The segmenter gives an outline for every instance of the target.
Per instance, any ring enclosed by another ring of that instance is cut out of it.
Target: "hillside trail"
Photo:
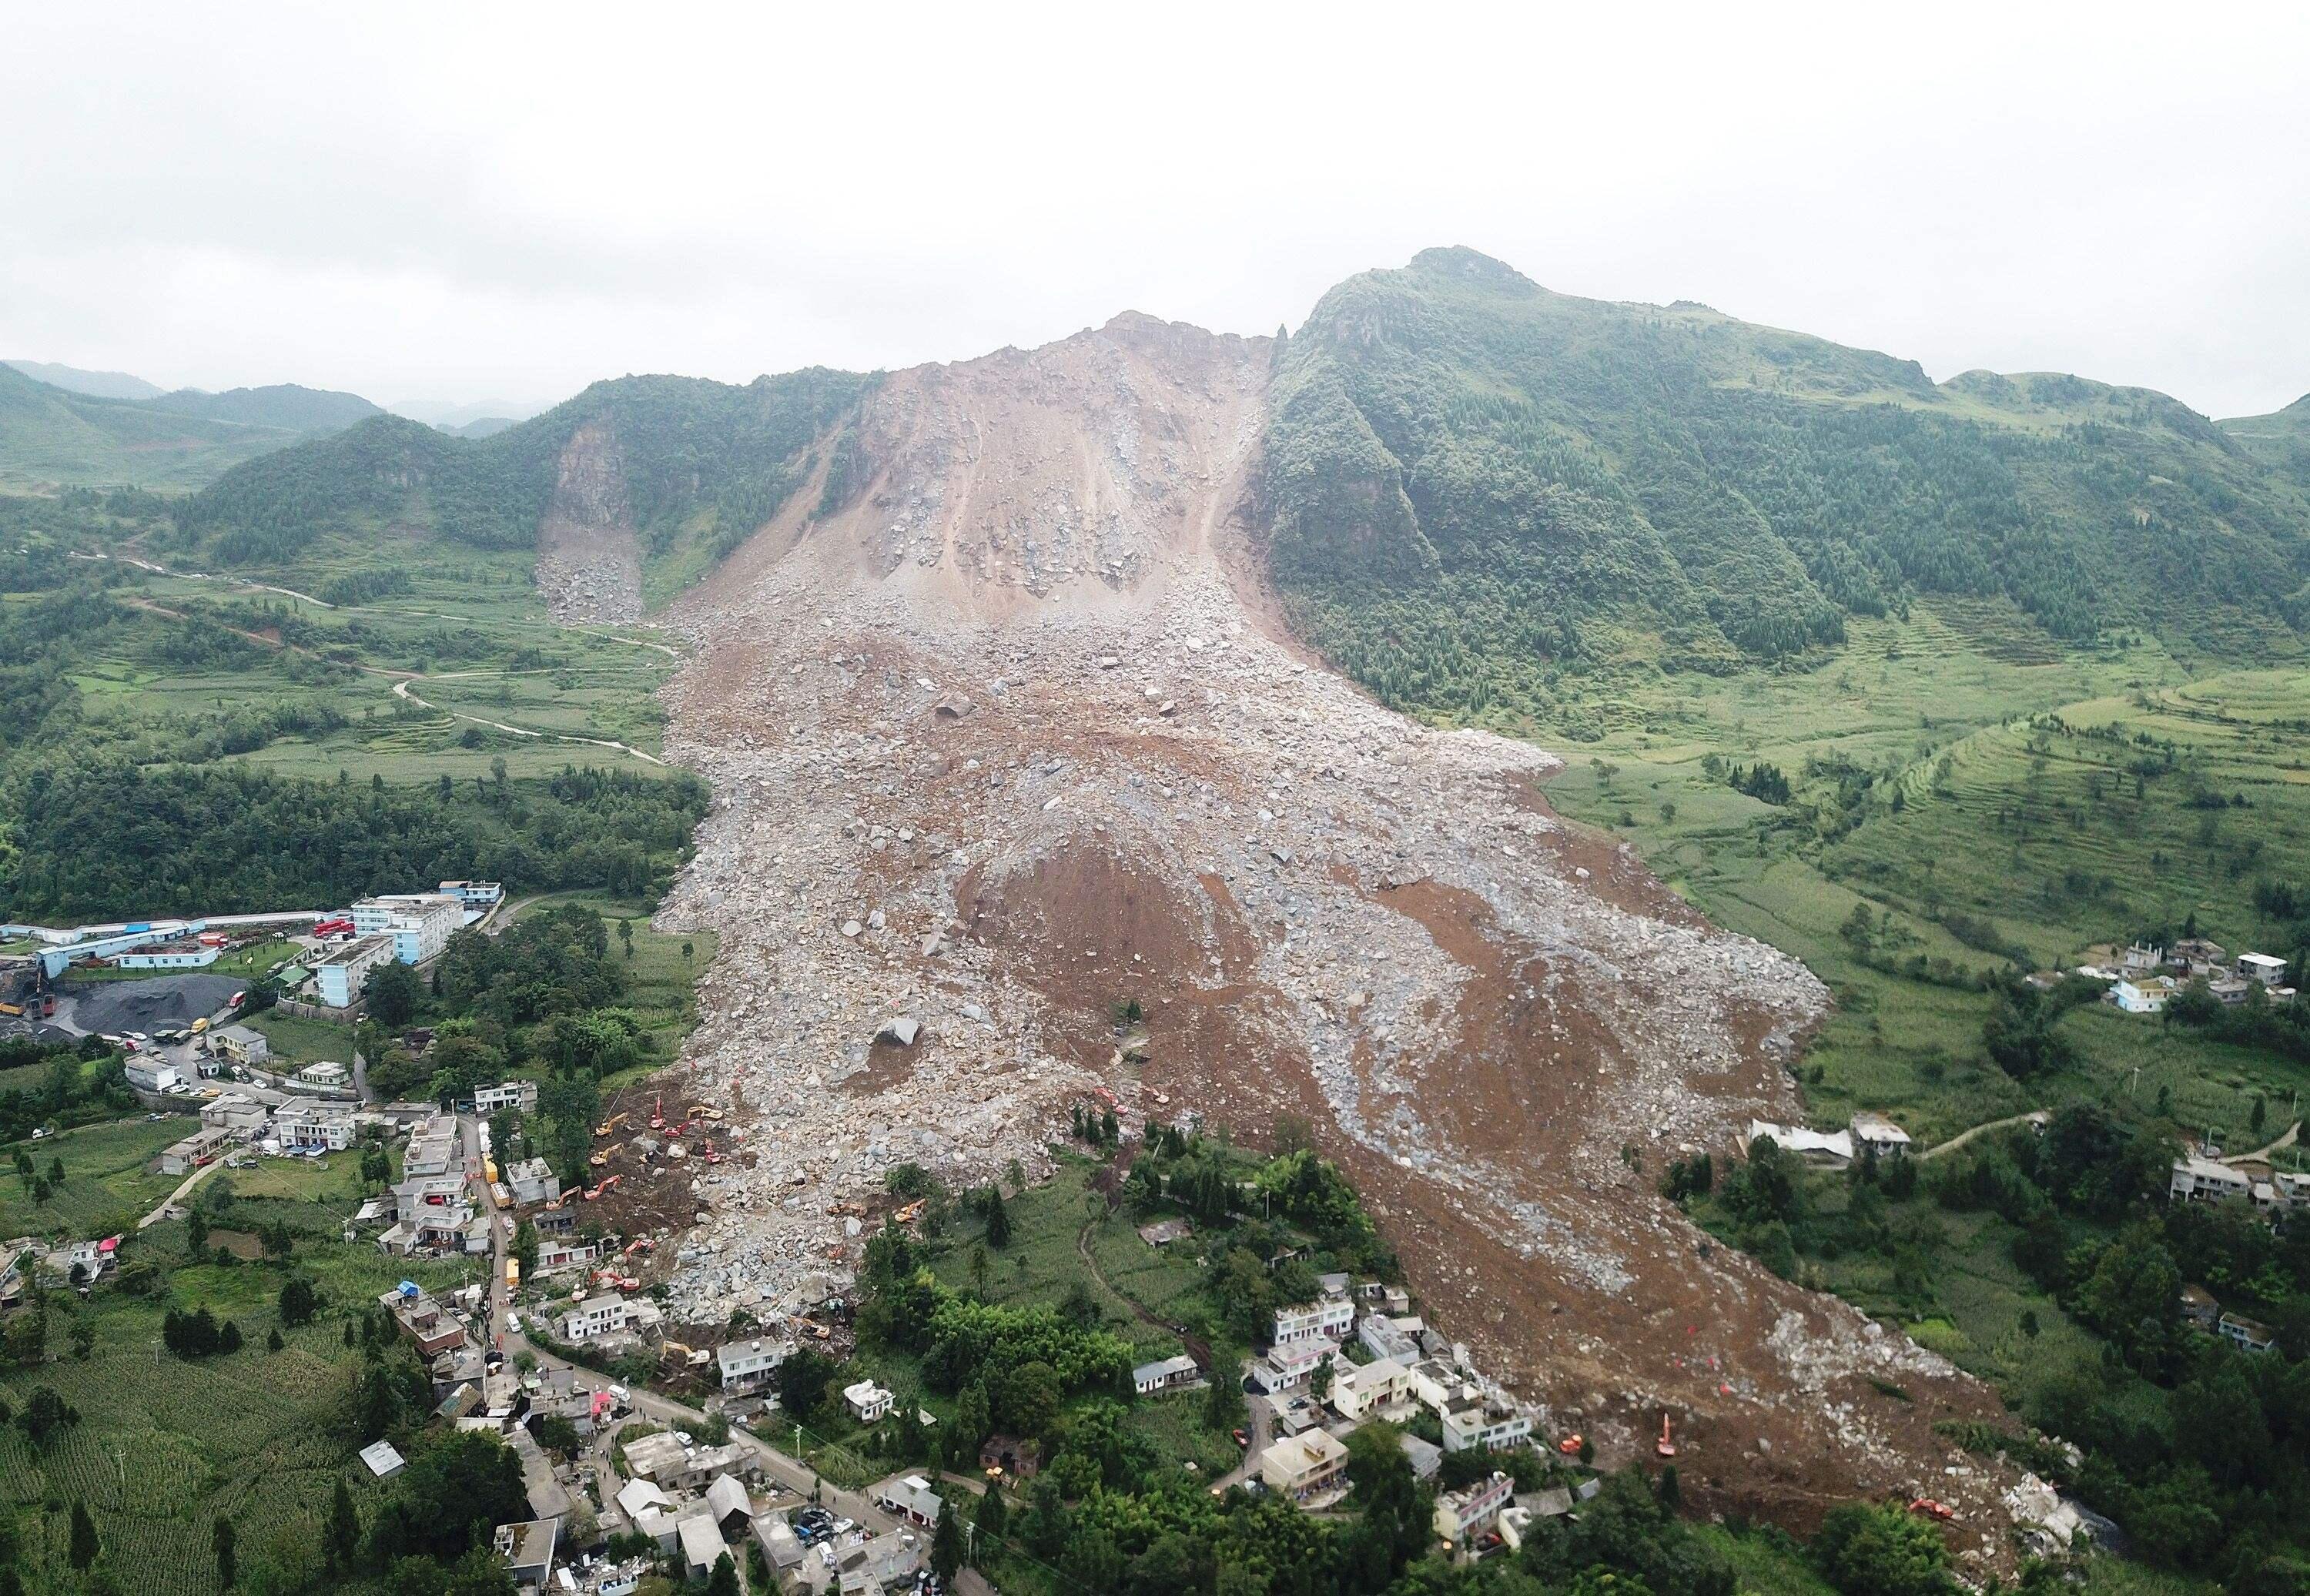
[[[1265,583],[1256,484],[1272,345],[1130,315],[1052,345],[890,374],[821,448],[813,483],[661,619],[690,646],[667,689],[666,757],[708,776],[716,802],[658,918],[661,930],[714,929],[722,939],[685,1058],[705,1090],[751,1118],[753,1163],[698,1187],[702,1221],[653,1264],[676,1320],[703,1325],[847,1290],[892,1164],[916,1161],[953,1189],[1047,1173],[1073,1106],[1112,1105],[1127,1132],[1180,1120],[1260,1144],[1287,1115],[1356,1183],[1428,1316],[1550,1434],[1585,1433],[1606,1466],[1647,1465],[1663,1411],[1675,1421],[1688,1497],[1810,1531],[1831,1502],[1867,1493],[1930,1494],[1959,1508],[1951,1546],[1982,1572],[2010,1568],[2005,1466],[1963,1454],[1936,1425],[2010,1422],[1994,1392],[1839,1300],[1804,1291],[1698,1232],[1654,1187],[1661,1166],[1704,1149],[1733,1158],[1748,1121],[1798,1112],[1788,1066],[1829,999],[1796,960],[1707,924],[1613,837],[1559,821],[1540,792],[1554,756],[1489,733],[1426,729],[1382,707],[1293,639]],[[1118,1052],[1113,1011],[1132,1002],[1145,1014],[1145,1057]],[[840,447],[855,462],[847,494],[824,492],[824,460]]]
[[[665,768],[666,760],[619,741],[536,728],[526,728],[446,708],[421,697],[413,690],[414,684],[432,680],[448,680],[490,674],[484,672],[439,672],[430,675],[352,661],[355,670],[392,681],[394,696],[456,721],[475,724],[522,738],[545,740],[613,750],[656,767]],[[119,602],[164,617],[188,621],[204,620],[245,640],[276,650],[286,650],[316,659],[326,657],[281,638],[192,615],[143,597],[125,596]]]
[[[1917,1154],[1921,1161],[1938,1158],[1960,1149],[1979,1137],[2007,1128],[2026,1123],[2043,1125],[2050,1120],[2052,1112],[2049,1108],[2039,1108],[1970,1127]]]

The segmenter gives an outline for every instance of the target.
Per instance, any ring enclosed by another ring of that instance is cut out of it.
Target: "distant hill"
[[[1938,594],[2009,598],[2055,636],[2080,639],[2110,626],[2140,626],[2214,647],[2310,624],[2310,495],[2205,418],[2164,395],[2056,375],[1969,372],[1937,386],[1915,362],[1735,320],[1701,306],[1616,304],[1554,294],[1473,250],[1441,249],[1333,288],[1278,357],[1264,492],[1273,571],[1303,624],[1343,664],[1402,701],[1463,707],[1495,683],[1529,681],[1552,664],[1622,659],[1715,671],[1796,654],[1841,637],[1845,620]]]
[[[39,383],[9,367],[0,367],[0,488],[11,483],[190,489],[214,479],[234,464],[294,442],[297,434],[282,429],[248,426],[165,410],[151,403],[100,399]]]
[[[128,373],[89,370],[59,363],[17,360],[0,362],[39,382],[71,392],[95,397],[135,400],[160,398],[165,389]]]
[[[437,424],[444,430],[455,436],[469,438],[480,438],[491,437],[519,424],[514,418],[491,416],[481,418],[460,424]]]
[[[133,487],[184,490],[203,486],[241,462],[285,447],[300,438],[336,430],[381,412],[357,395],[283,385],[211,395],[192,389],[140,398],[102,397],[36,380],[10,362],[0,365],[0,484]]]
[[[552,411],[481,438],[457,437],[399,415],[378,414],[343,431],[241,464],[180,507],[179,530],[219,560],[282,559],[315,531],[431,535],[489,549],[533,545],[562,474],[562,455],[583,429],[591,429],[585,465],[572,468],[570,490],[595,520],[633,529],[646,561],[689,546],[724,551],[768,519],[810,473],[812,447],[847,413],[871,378],[815,369],[736,386],[671,376],[629,377],[597,383]]]
[[[311,389],[294,384],[239,388],[214,394],[195,389],[175,391],[150,401],[153,407],[208,419],[300,433],[337,430],[384,412],[368,400],[350,393]]]

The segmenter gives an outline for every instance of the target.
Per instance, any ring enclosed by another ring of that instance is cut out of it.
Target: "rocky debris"
[[[1698,1238],[1654,1191],[1654,1166],[1690,1147],[1731,1154],[1747,1121],[1794,1111],[1782,1057],[1826,1008],[1827,993],[1793,959],[1706,924],[1614,843],[1559,822],[1535,796],[1557,759],[1522,742],[1416,726],[1302,658],[1238,578],[1265,348],[1131,318],[1055,347],[892,377],[859,427],[873,481],[834,517],[760,540],[780,558],[739,556],[668,617],[698,647],[669,688],[668,755],[707,774],[717,797],[660,924],[721,933],[690,1056],[696,1087],[750,1121],[751,1167],[734,1172],[671,1284],[676,1318],[700,1323],[849,1276],[860,1252],[855,1220],[898,1163],[918,1163],[953,1187],[1041,1175],[1073,1105],[1112,1104],[1127,1129],[1187,1114],[1257,1132],[1282,1113],[1308,1117],[1373,1203],[1429,1308],[1527,1398],[1614,1414],[1630,1455],[1669,1404],[1690,1418],[1724,1503],[1800,1518],[1829,1495],[1932,1480],[1987,1522],[1997,1484],[1931,1431],[1932,1417],[1995,1415],[1995,1399],[1906,1340]],[[1874,1392],[1894,1379],[1932,1394],[1911,1407]]]

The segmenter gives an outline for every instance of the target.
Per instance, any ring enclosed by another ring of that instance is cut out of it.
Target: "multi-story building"
[[[282,1106],[273,1120],[274,1134],[284,1150],[300,1152],[329,1152],[349,1149],[355,1138],[355,1123],[351,1111],[312,1104],[294,1104]]]
[[[395,944],[390,936],[378,932],[333,947],[310,962],[317,998],[325,1006],[341,1009],[349,1008],[360,998],[370,972],[396,958]]]
[[[1311,1304],[1281,1307],[1274,1310],[1272,1343],[1277,1349],[1324,1342],[1335,1346],[1348,1338],[1355,1324],[1355,1309],[1352,1301],[1343,1294],[1327,1294]]]
[[[551,1201],[560,1195],[560,1183],[545,1159],[538,1158],[510,1164],[505,1169],[507,1184],[515,1203],[525,1205]]]
[[[604,1293],[585,1300],[572,1308],[563,1316],[562,1326],[565,1339],[574,1342],[616,1333],[626,1329],[630,1316],[629,1305],[625,1298],[613,1293]]]
[[[456,896],[444,893],[382,895],[360,900],[352,906],[351,914],[357,936],[386,935],[392,939],[396,958],[404,964],[417,965],[429,961],[442,952],[450,935],[464,925],[465,904]]]
[[[789,1342],[758,1338],[726,1344],[717,1349],[716,1355],[723,1390],[729,1392],[741,1392],[754,1389],[765,1383],[794,1349]]]
[[[1487,1479],[1476,1481],[1458,1490],[1441,1493],[1436,1500],[1433,1522],[1437,1538],[1456,1545],[1464,1545],[1493,1523],[1514,1498],[1515,1482],[1512,1475],[1495,1470]]]
[[[1344,1479],[1349,1456],[1345,1445],[1324,1429],[1312,1429],[1301,1435],[1289,1436],[1273,1444],[1260,1457],[1261,1478],[1271,1491],[1303,1504],[1334,1489]]]
[[[473,880],[448,880],[439,883],[439,893],[456,898],[466,909],[485,910],[503,899],[503,889],[499,882]]]
[[[503,1110],[534,1112],[538,1098],[538,1082],[529,1080],[514,1080],[493,1085],[477,1087],[473,1096],[475,1114],[486,1116]]]
[[[2229,1167],[2192,1153],[2173,1162],[2169,1184],[2170,1200],[2210,1202],[2251,1196],[2253,1183],[2247,1175]]]
[[[1343,1363],[1335,1366],[1329,1400],[1333,1407],[1345,1418],[1359,1421],[1375,1417],[1388,1417],[1409,1410],[1416,1404],[1415,1388],[1410,1367],[1394,1358],[1382,1358],[1360,1366]]]
[[[1533,1431],[1531,1416],[1496,1398],[1463,1398],[1446,1406],[1441,1413],[1444,1449],[1448,1453],[1473,1450],[1496,1450],[1524,1442]]]

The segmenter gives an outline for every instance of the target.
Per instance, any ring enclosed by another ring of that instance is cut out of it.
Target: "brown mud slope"
[[[1941,1419],[2000,1417],[1993,1395],[1903,1338],[1707,1242],[1653,1190],[1661,1166],[1688,1149],[1730,1155],[1750,1117],[1795,1112],[1783,1063],[1827,998],[1796,962],[1706,924],[1611,839],[1561,824],[1535,795],[1551,757],[1490,734],[1431,733],[1381,709],[1273,632],[1246,513],[1270,349],[1133,317],[1046,348],[893,376],[822,456],[847,453],[847,495],[810,491],[669,617],[699,648],[673,687],[668,750],[711,777],[717,801],[664,921],[721,932],[692,1060],[702,1090],[746,1104],[752,1165],[699,1182],[702,1221],[672,1279],[682,1319],[789,1305],[844,1279],[858,1255],[851,1204],[896,1160],[918,1160],[958,1184],[1039,1165],[1071,1103],[1107,1094],[1129,1123],[1194,1112],[1255,1135],[1285,1112],[1307,1118],[1370,1197],[1430,1314],[1560,1434],[1582,1430],[1608,1463],[1647,1458],[1663,1410],[1675,1418],[1687,1490],[1800,1527],[1855,1494],[1924,1491],[1960,1508],[1959,1549],[2006,1561],[1997,1472],[1969,1463],[1932,1429]],[[1143,1064],[1121,1057],[1110,1016],[1122,1000],[1142,1004],[1152,1047]]]

